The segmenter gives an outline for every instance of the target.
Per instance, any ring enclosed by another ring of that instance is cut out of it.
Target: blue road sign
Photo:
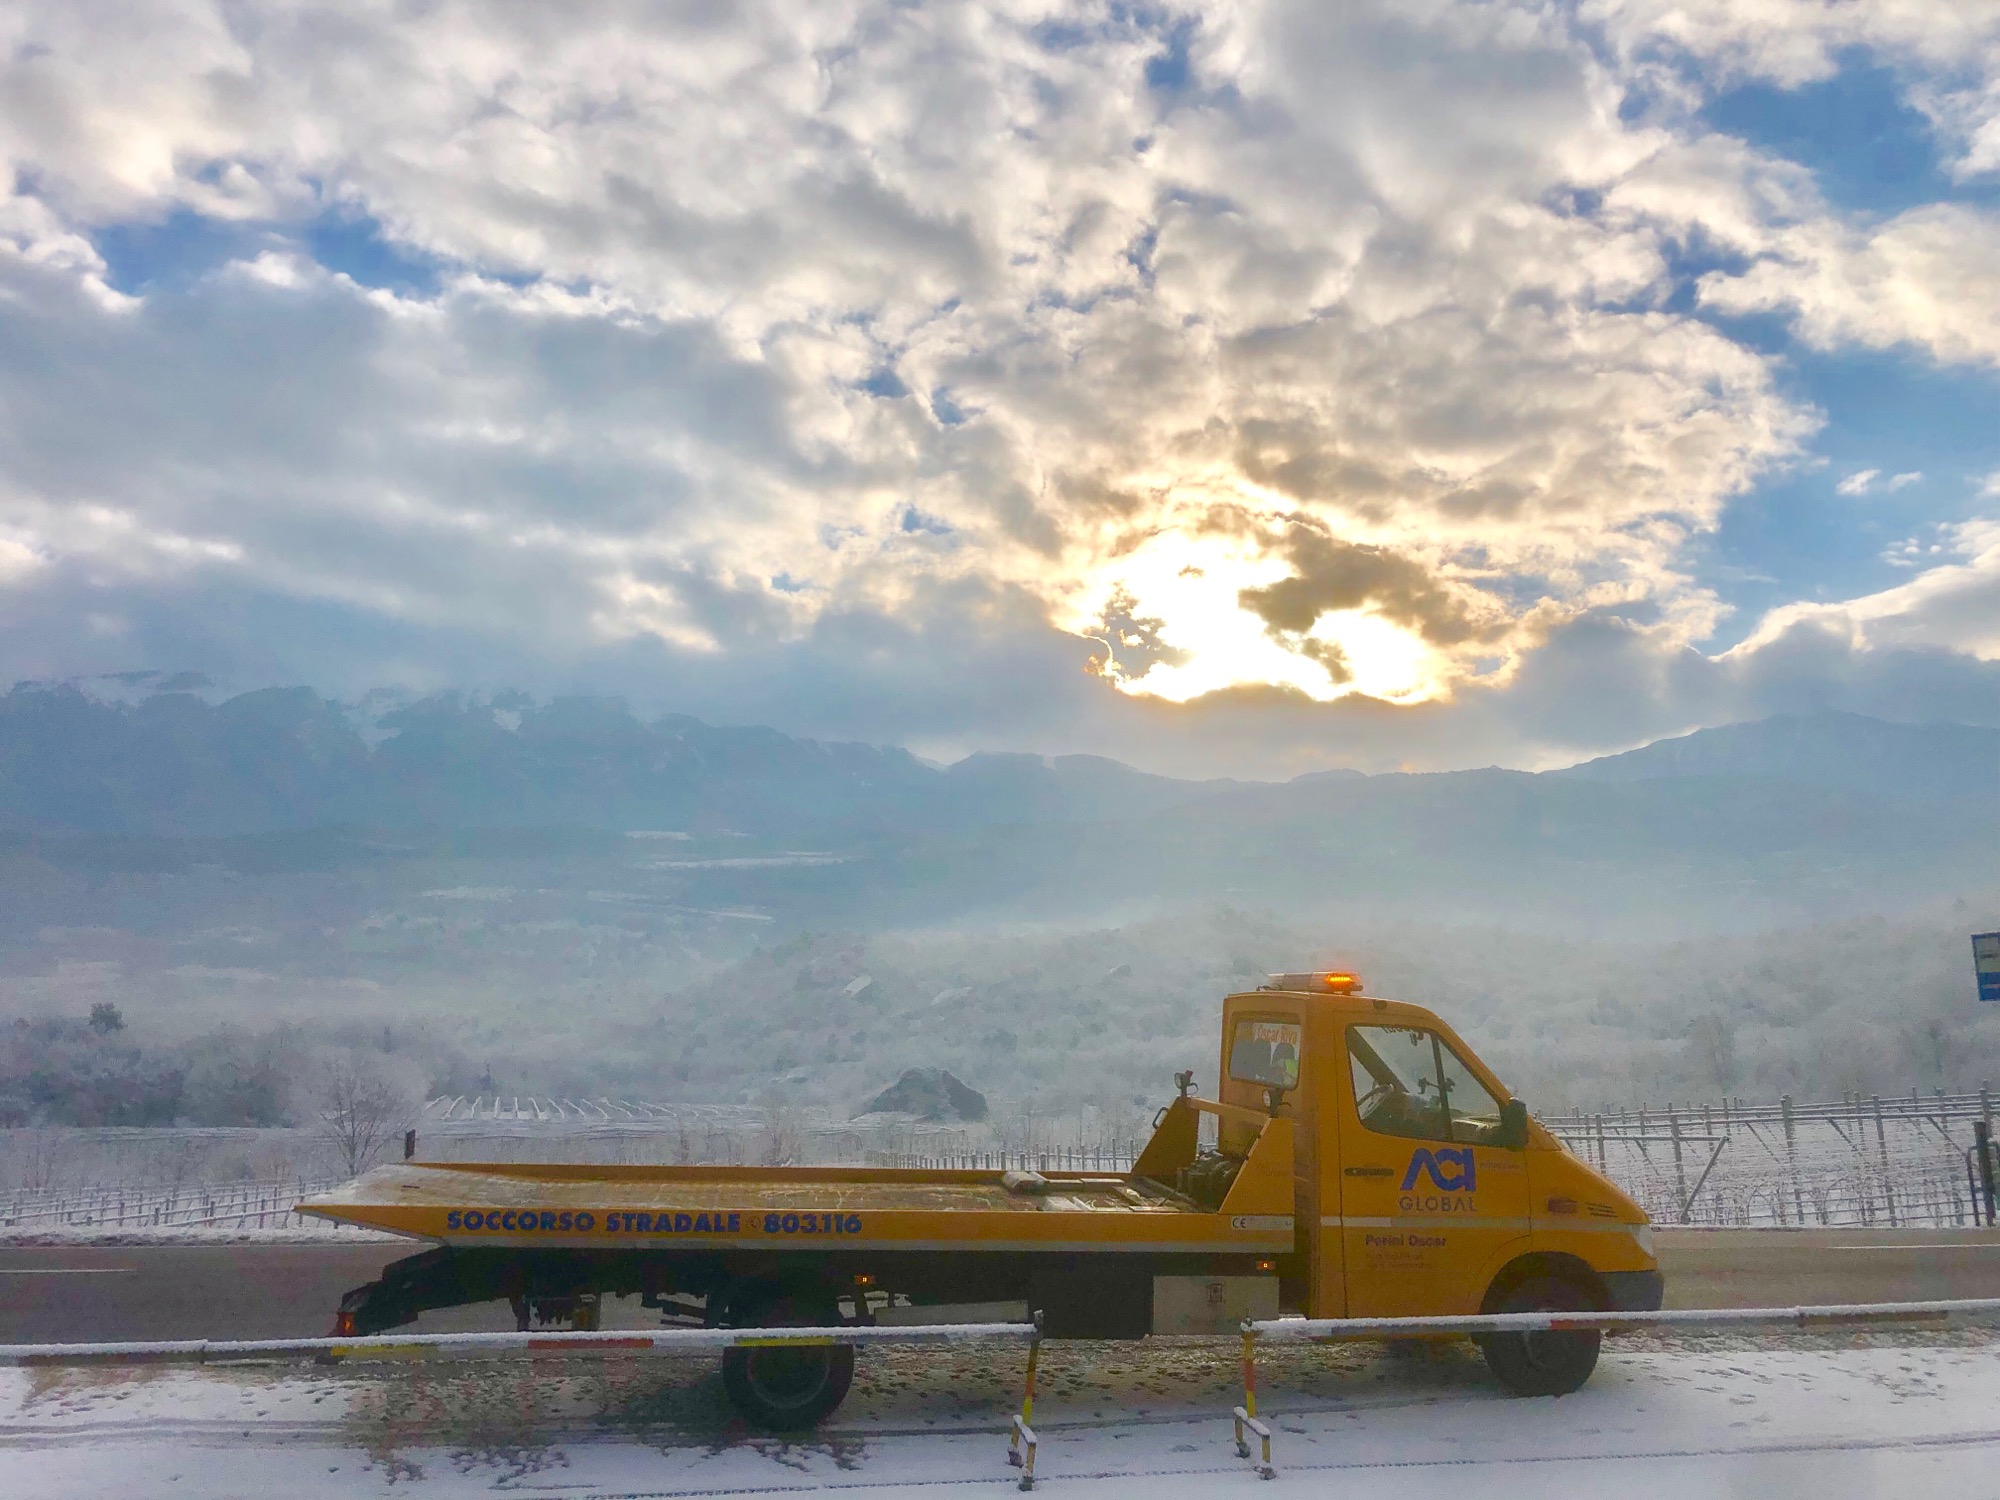
[[[2000,1002],[2000,932],[1973,935],[1972,940],[1979,1001]]]

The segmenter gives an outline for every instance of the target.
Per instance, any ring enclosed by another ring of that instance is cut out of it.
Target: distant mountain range
[[[1101,758],[979,754],[942,770],[900,748],[796,739],[767,728],[718,728],[681,715],[643,722],[614,700],[572,698],[541,705],[435,696],[358,726],[341,706],[302,688],[253,691],[213,705],[192,694],[167,691],[133,705],[100,701],[72,688],[22,685],[0,700],[0,829],[212,838],[322,827],[575,827],[767,834],[826,829],[874,832],[1091,819],[1155,811],[1201,793],[1204,785],[1151,776]]]
[[[1571,767],[1560,775],[1616,783],[1713,777],[1758,779],[1822,787],[1877,798],[1935,800],[1992,798],[2000,781],[2000,730],[1948,723],[1901,724],[1838,712],[1805,716],[1786,716],[1706,730]]]
[[[1995,888],[2000,874],[2000,730],[1820,713],[1710,729],[1558,771],[1307,775],[1285,783],[1174,781],[1099,758],[978,755],[941,769],[897,748],[800,740],[766,728],[717,728],[680,715],[643,723],[615,701],[431,698],[366,721],[302,688],[251,692],[214,705],[188,692],[161,692],[134,704],[105,703],[69,687],[19,686],[0,701],[0,830],[94,865],[129,861],[128,845],[252,840],[265,863],[327,858],[326,829],[379,840],[400,830],[458,830],[461,857],[504,830],[562,831],[616,864],[637,847],[679,849],[687,857],[646,863],[660,902],[730,903],[788,922],[906,923],[982,916],[1067,917],[1141,902],[1220,899],[1294,907],[1340,901],[1410,910],[1444,899],[1464,910],[1500,912],[1523,906],[1630,911],[1647,903],[1722,911],[1754,896],[1800,911]],[[230,862],[239,853],[153,850],[146,860]],[[835,865],[794,861],[797,850],[819,851]],[[674,837],[634,845],[627,833]]]

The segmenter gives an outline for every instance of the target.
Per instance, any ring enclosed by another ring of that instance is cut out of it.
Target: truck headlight
[[[1633,1225],[1631,1231],[1639,1249],[1649,1257],[1655,1257],[1655,1253],[1652,1224]]]

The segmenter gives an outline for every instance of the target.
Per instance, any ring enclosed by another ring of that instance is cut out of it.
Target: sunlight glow
[[[1321,616],[1304,638],[1277,639],[1260,616],[1238,603],[1242,590],[1268,586],[1290,574],[1290,566],[1248,538],[1164,531],[1104,566],[1078,604],[1068,628],[1103,642],[1111,657],[1098,668],[1121,692],[1181,702],[1234,686],[1267,685],[1293,689],[1323,702],[1359,693],[1404,704],[1447,695],[1449,674],[1444,659],[1413,632],[1364,609],[1334,611]],[[1345,667],[1341,676],[1329,670],[1328,661]]]

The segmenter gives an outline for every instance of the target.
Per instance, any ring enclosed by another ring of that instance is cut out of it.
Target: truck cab
[[[1322,972],[1273,976],[1268,986],[1224,999],[1217,1098],[1183,1094],[1164,1111],[1135,1170],[1219,1212],[1259,1224],[1288,1218],[1294,1248],[1276,1259],[1276,1296],[1257,1299],[1312,1318],[1444,1316],[1554,1308],[1622,1311],[1658,1308],[1664,1292],[1645,1211],[1540,1126],[1448,1024],[1421,1006],[1366,996],[1352,973]],[[1558,1394],[1580,1385],[1595,1364],[1599,1337],[1593,1332],[1486,1336],[1481,1346],[1503,1383],[1519,1393]]]

